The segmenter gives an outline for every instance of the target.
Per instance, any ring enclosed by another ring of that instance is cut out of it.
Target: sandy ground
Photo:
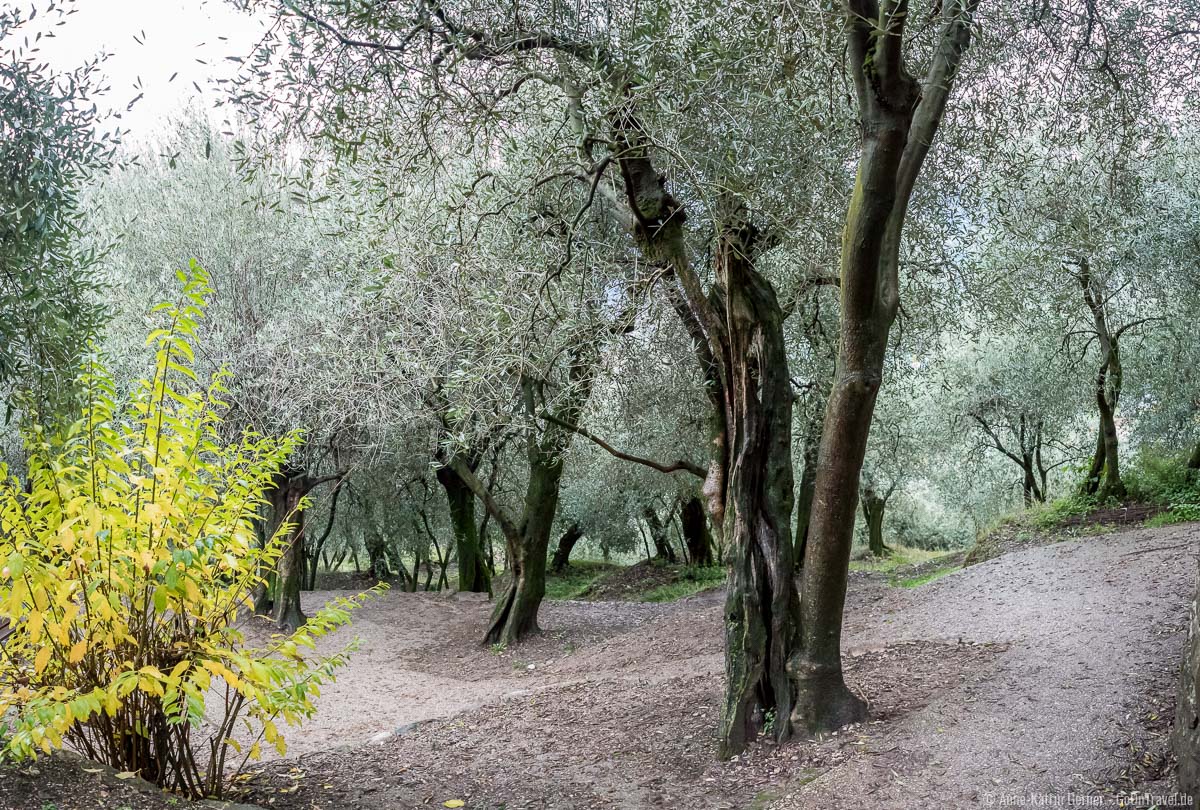
[[[888,587],[880,577],[855,577],[846,611],[847,680],[872,702],[874,720],[823,740],[760,746],[731,763],[714,759],[722,670],[719,592],[665,605],[630,603],[549,603],[542,614],[543,636],[512,651],[494,652],[478,645],[489,606],[477,597],[391,593],[362,609],[352,630],[364,645],[349,669],[325,692],[317,719],[292,736],[289,759],[265,766],[250,783],[250,801],[293,808],[418,807],[459,799],[474,807],[633,808],[665,806],[809,808],[1010,806],[1021,797],[1115,794],[1120,789],[1168,791],[1162,737],[1196,566],[1195,526],[1131,531],[1012,553],[911,590]]]

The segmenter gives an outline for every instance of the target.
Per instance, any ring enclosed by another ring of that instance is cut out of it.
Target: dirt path
[[[265,768],[252,782],[252,800],[286,808],[417,807],[461,798],[467,807],[552,808],[738,807],[811,808],[996,806],[1035,794],[1109,794],[1122,784],[1151,791],[1167,790],[1158,754],[1189,596],[1195,579],[1196,527],[1175,527],[1088,538],[1010,554],[911,590],[887,587],[877,576],[855,578],[847,611],[847,678],[873,703],[873,721],[822,741],[760,747],[731,763],[716,763],[714,734],[721,692],[720,594],[709,594],[669,605],[626,603],[558,603],[545,606],[543,637],[514,651],[495,653],[479,646],[487,605],[470,597],[391,594],[365,609],[354,627],[364,646],[349,671],[325,695],[316,721],[292,738],[292,757]]]
[[[891,807],[1002,805],[1020,796],[1094,794],[1118,781],[1131,756],[1122,744],[1137,737],[1138,712],[1155,689],[1171,688],[1179,659],[1188,601],[1195,581],[1196,527],[1188,526],[1099,536],[1008,555],[911,591],[892,591],[860,602],[848,627],[851,650],[870,648],[905,639],[958,639],[1008,643],[990,679],[942,693],[931,705],[888,732],[889,754],[857,759],[827,773],[776,807],[858,807],[846,798],[861,789]],[[1167,790],[1164,780],[1136,786],[1152,792]]]

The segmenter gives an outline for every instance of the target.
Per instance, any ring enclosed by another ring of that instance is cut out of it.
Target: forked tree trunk
[[[1197,443],[1192,452],[1187,462],[1187,469],[1192,472],[1200,471],[1200,443]]]
[[[903,54],[908,5],[902,2],[879,5],[873,0],[848,0],[844,8],[850,59],[861,121],[861,147],[857,176],[845,222],[841,262],[841,315],[836,373],[823,428],[808,546],[803,571],[800,650],[788,664],[798,689],[792,724],[813,733],[839,727],[865,717],[865,703],[845,685],[840,654],[841,631],[860,475],[886,355],[889,332],[899,306],[899,269],[900,245],[909,199],[943,116],[957,70],[970,39],[970,28],[977,0],[946,0],[940,5],[941,29],[923,88],[907,72]]]
[[[680,513],[680,522],[685,543],[691,564],[698,566],[710,566],[714,564],[712,537],[703,505],[699,497],[693,496],[683,503]]]
[[[643,508],[643,517],[654,545],[654,558],[673,564],[677,563],[677,556],[673,547],[670,542],[668,531],[653,505],[648,505]]]
[[[548,544],[557,507],[563,462],[560,452],[533,442],[530,454],[530,470],[522,522],[515,542],[509,544],[509,581],[503,593],[498,597],[484,641],[488,644],[511,645],[538,631],[538,613],[545,591]]]
[[[552,570],[557,573],[564,572],[569,566],[571,553],[577,542],[583,535],[582,531],[577,523],[572,523],[559,539],[553,557],[551,565]]]
[[[598,351],[590,336],[583,336],[571,350],[567,389],[562,401],[538,432],[531,429],[526,439],[529,470],[522,516],[518,520],[496,500],[491,491],[461,458],[452,459],[451,467],[481,500],[500,526],[505,536],[508,555],[508,583],[497,599],[484,640],[486,644],[511,645],[538,631],[538,612],[544,596],[549,542],[558,504],[565,453],[575,433],[561,425],[577,425],[590,394]],[[522,383],[522,395],[527,413],[533,418],[542,383],[526,378]]]
[[[460,476],[447,466],[440,466],[437,471],[437,478],[446,494],[457,551],[459,575],[457,588],[461,592],[482,592],[491,593],[491,579],[481,542],[475,517],[475,496]],[[473,470],[477,466],[469,460],[464,460]]]
[[[795,693],[787,668],[798,640],[799,601],[793,577],[791,518],[793,487],[791,456],[792,393],[783,333],[783,314],[771,285],[757,272],[752,263],[756,233],[741,210],[727,211],[718,231],[717,276],[725,291],[728,350],[728,384],[726,390],[729,459],[725,535],[729,545],[730,573],[725,612],[727,694],[722,714],[721,753],[726,756],[741,751],[757,736],[767,717],[789,718]],[[784,737],[791,731],[786,721],[775,723],[777,736]]]
[[[803,604],[797,610],[790,518],[793,494],[789,444],[791,393],[780,324],[782,314],[770,285],[755,272],[747,245],[754,237],[743,217],[726,217],[718,236],[718,284],[707,292],[691,264],[683,232],[686,214],[651,161],[653,147],[636,118],[629,76],[612,71],[613,90],[623,99],[609,117],[612,144],[629,208],[611,207],[632,233],[647,262],[664,270],[662,287],[688,334],[713,406],[710,463],[703,490],[719,545],[729,542],[730,577],[726,631],[727,686],[720,746],[722,755],[737,753],[760,732],[772,710],[776,738],[785,739],[795,726],[817,732],[863,717],[863,703],[846,689],[840,663],[840,631],[860,472],[890,329],[898,304],[899,244],[908,198],[937,129],[964,50],[977,0],[946,0],[940,5],[941,31],[935,43],[923,95],[904,68],[902,55],[908,3],[887,3],[882,12],[875,0],[848,0],[840,8],[847,30],[863,133],[858,178],[845,228],[841,277],[843,306],[837,379],[824,422],[805,569]],[[593,163],[581,93],[568,86],[568,115],[588,162]]]

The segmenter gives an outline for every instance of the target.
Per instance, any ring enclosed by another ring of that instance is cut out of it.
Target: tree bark
[[[680,513],[680,522],[685,543],[691,564],[698,566],[710,566],[714,564],[712,537],[703,505],[699,497],[693,495],[683,503]]]
[[[885,359],[889,332],[899,306],[899,253],[908,201],[939,126],[961,58],[968,45],[976,0],[947,0],[941,4],[942,27],[923,89],[905,69],[902,47],[909,6],[902,0],[879,5],[873,0],[848,0],[845,6],[849,58],[855,85],[862,131],[857,178],[846,217],[841,256],[841,310],[837,368],[823,428],[808,546],[803,571],[800,649],[788,664],[798,691],[791,721],[795,727],[818,733],[864,718],[866,706],[845,684],[840,657],[840,639],[860,476]]]
[[[871,487],[867,487],[863,491],[861,500],[864,519],[868,530],[868,549],[873,556],[884,557],[888,551],[883,538],[883,524],[886,508],[886,499],[882,497]]]
[[[278,628],[284,632],[291,632],[306,623],[307,619],[302,610],[300,598],[303,569],[305,518],[301,505],[306,489],[307,476],[302,473],[291,475],[282,472],[277,476],[279,480],[272,492],[272,504],[275,510],[276,532],[280,531],[279,527],[289,524],[277,541],[283,547],[276,564],[272,616]]]
[[[569,567],[570,555],[578,540],[582,538],[583,534],[577,523],[572,523],[560,537],[551,564],[552,570],[557,573],[562,573]]]
[[[530,452],[530,470],[521,529],[516,542],[510,545],[509,585],[497,600],[484,643],[512,645],[539,631],[538,613],[545,591],[547,555],[551,529],[557,508],[563,461],[560,455],[551,450],[543,449],[539,442]]]
[[[772,287],[757,271],[752,262],[757,233],[740,208],[725,212],[718,231],[717,278],[724,288],[728,352],[728,383],[726,390],[729,462],[725,533],[729,546],[730,574],[725,611],[727,692],[722,714],[721,753],[726,756],[742,751],[772,717],[777,737],[790,735],[789,719],[795,692],[786,667],[798,640],[799,598],[794,584],[791,527],[793,485],[791,452],[792,392],[783,332],[783,313]]]
[[[390,576],[386,545],[387,541],[378,533],[373,530],[369,529],[365,539],[365,543],[368,559],[368,576],[378,581],[387,580]]]
[[[458,592],[482,592],[491,593],[491,579],[481,542],[475,517],[475,495],[455,471],[448,466],[440,466],[435,474],[446,494],[457,550],[459,574]],[[478,465],[465,458],[462,462],[467,464],[474,470]]]
[[[1177,773],[1180,790],[1195,800],[1200,798],[1200,587],[1198,587],[1192,601],[1188,631],[1181,668],[1177,697],[1177,708],[1171,743],[1178,760]]]
[[[796,533],[794,547],[794,559],[797,566],[803,566],[807,545],[815,490],[817,467],[823,421],[819,416],[809,420],[805,430],[802,460],[803,466],[796,497]]]
[[[1119,440],[1115,421],[1123,380],[1118,335],[1110,330],[1104,306],[1105,297],[1103,287],[1091,272],[1088,260],[1082,257],[1078,259],[1079,271],[1077,276],[1083,291],[1083,297],[1093,318],[1093,326],[1101,354],[1101,362],[1096,378],[1094,394],[1099,418],[1097,446],[1084,487],[1085,494],[1095,495],[1102,501],[1112,498],[1122,499],[1127,492],[1120,473]]]
[[[566,390],[551,422],[545,422],[540,432],[530,427],[526,440],[529,471],[522,515],[518,520],[494,498],[491,491],[460,457],[451,460],[450,466],[480,499],[499,525],[505,537],[508,556],[508,582],[503,593],[498,596],[484,640],[486,644],[511,645],[538,631],[538,612],[544,595],[549,541],[558,505],[565,452],[575,434],[560,423],[576,425],[590,396],[594,369],[599,353],[590,338],[585,336],[571,349]],[[536,417],[535,403],[541,382],[526,378],[520,384],[526,412],[531,419]]]

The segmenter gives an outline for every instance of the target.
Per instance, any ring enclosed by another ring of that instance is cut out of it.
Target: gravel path
[[[1128,764],[1123,743],[1146,690],[1154,683],[1171,685],[1180,658],[1188,603],[1196,581],[1197,527],[1182,526],[1093,537],[1015,553],[966,569],[915,590],[860,591],[848,613],[849,650],[871,649],[906,638],[1008,643],[988,680],[945,691],[925,709],[903,720],[889,734],[887,754],[855,759],[833,769],[773,806],[777,808],[860,808],[865,794],[877,805],[897,808],[926,807],[1014,806],[1043,796],[1102,795],[1104,783]],[[1166,781],[1137,787],[1152,792],[1170,792]]]

